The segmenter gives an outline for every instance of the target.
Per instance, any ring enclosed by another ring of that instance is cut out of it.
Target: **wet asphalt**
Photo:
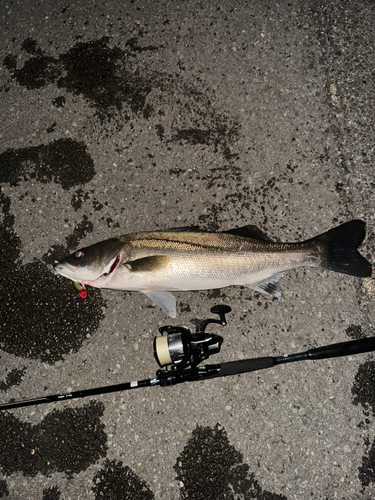
[[[368,233],[360,252],[372,262],[375,254],[374,77],[375,4],[371,1],[353,2],[128,1],[14,1],[0,4],[0,392],[1,402],[69,392],[153,377],[158,367],[153,357],[153,339],[161,325],[184,325],[193,330],[198,321],[212,316],[210,307],[222,303],[231,306],[227,327],[211,326],[209,330],[224,337],[222,349],[211,362],[287,354],[331,343],[374,336],[374,282],[314,269],[287,272],[282,280],[283,299],[274,300],[242,287],[177,293],[177,319],[171,319],[141,294],[88,288],[88,297],[83,300],[69,281],[52,273],[52,263],[80,247],[129,232],[196,225],[213,232],[253,224],[278,241],[301,241],[352,219],[363,219]],[[143,499],[245,499],[272,500],[313,499],[368,500],[375,498],[374,356],[370,353],[342,358],[292,364],[252,373],[167,387],[152,387],[0,412],[0,497],[14,500]]]

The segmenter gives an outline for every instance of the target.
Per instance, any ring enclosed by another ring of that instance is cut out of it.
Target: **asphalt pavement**
[[[196,225],[207,231],[221,231],[252,224],[277,241],[303,241],[354,218],[366,221],[367,235],[360,252],[372,262],[375,254],[374,79],[375,4],[371,1],[267,1],[105,1],[17,0],[0,2],[0,393],[1,403],[155,377],[158,367],[153,356],[153,339],[161,325],[186,326],[194,331],[198,321],[212,316],[210,308],[220,303],[231,307],[227,326],[210,325],[209,330],[224,337],[221,352],[211,359],[214,363],[297,352],[327,344],[374,336],[375,286],[371,278],[361,279],[317,269],[287,271],[282,279],[283,299],[275,300],[243,287],[177,293],[177,319],[170,319],[142,293],[87,288],[88,296],[82,300],[70,281],[52,272],[52,263],[77,249],[111,237],[133,232]],[[369,500],[375,498],[375,355],[369,353],[335,359],[300,362],[247,374],[164,387],[154,386],[0,412],[0,498],[41,500],[148,499]]]

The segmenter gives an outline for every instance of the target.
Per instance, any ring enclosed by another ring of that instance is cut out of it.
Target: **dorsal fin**
[[[157,230],[153,232],[201,232],[199,226],[196,226],[192,225],[190,226],[182,227],[178,227],[170,228],[162,230]]]

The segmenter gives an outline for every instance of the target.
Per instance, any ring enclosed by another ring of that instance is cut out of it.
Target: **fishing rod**
[[[156,373],[156,378],[142,380],[72,392],[64,394],[57,394],[31,399],[0,404],[0,410],[5,410],[90,396],[159,385],[164,386],[169,386],[181,383],[230,376],[269,368],[282,364],[305,360],[315,360],[345,356],[368,352],[375,350],[375,337],[327,345],[302,352],[284,356],[252,358],[217,364],[198,366],[201,362],[220,352],[223,340],[221,336],[205,332],[208,324],[219,324],[223,326],[227,324],[225,315],[231,311],[230,306],[218,305],[211,309],[211,313],[219,315],[219,319],[208,318],[198,325],[194,334],[188,328],[177,326],[162,326],[159,330],[161,336],[154,337],[154,356],[160,368]]]

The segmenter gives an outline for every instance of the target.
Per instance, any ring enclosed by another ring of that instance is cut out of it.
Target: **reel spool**
[[[170,365],[177,365],[179,364],[188,357],[190,350],[189,344],[190,330],[183,327],[173,327],[168,326],[160,328],[160,333],[167,332],[167,336],[159,336],[154,338],[154,356],[158,364],[161,368]]]

